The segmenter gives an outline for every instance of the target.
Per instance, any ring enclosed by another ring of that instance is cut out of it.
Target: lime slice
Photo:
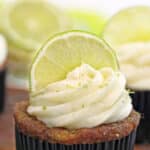
[[[82,30],[86,31],[91,32],[98,35],[100,34],[105,24],[106,20],[104,16],[97,14],[93,12],[89,12],[91,13],[84,11],[77,10],[73,10],[69,12],[71,17],[72,17],[74,24],[74,29]]]
[[[94,35],[92,35],[88,33],[76,31],[71,31],[73,32],[70,32],[59,34],[52,38],[47,41],[44,45],[39,51],[33,62],[31,69],[30,76],[30,87],[31,91],[38,91],[43,88],[47,86],[49,84],[63,79],[66,77],[67,73],[84,63],[88,64],[97,69],[99,69],[103,67],[112,67],[112,68],[117,70],[118,68],[118,64],[115,53],[114,53],[108,45],[102,40]]]
[[[58,32],[67,30],[70,26],[70,22],[69,18],[65,15],[58,9],[51,5],[47,2],[38,0],[39,1],[31,1],[28,0],[24,1],[20,1],[11,3],[7,3],[5,8],[3,10],[3,29],[9,41],[10,42],[17,47],[22,48],[25,50],[29,50],[31,51],[35,50],[41,46],[41,43],[45,41],[49,36],[54,34]]]
[[[103,32],[104,39],[114,48],[123,44],[134,42],[138,42],[142,41],[147,42],[145,41],[150,41],[150,7],[142,6],[143,7],[138,6],[136,7],[129,8],[121,11],[117,14],[111,18],[111,19],[106,26]]]

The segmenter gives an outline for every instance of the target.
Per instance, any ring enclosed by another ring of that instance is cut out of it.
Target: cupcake
[[[137,127],[141,116],[133,110],[130,96],[125,88],[126,82],[124,75],[118,70],[118,64],[115,53],[110,48],[104,41],[94,35],[87,33],[76,31],[70,31],[72,32],[61,33],[48,40],[38,52],[32,63],[29,82],[30,86],[30,100],[28,101],[21,102],[16,105],[14,114],[16,131],[16,144],[17,150],[20,150],[23,146],[25,150],[65,150],[63,149],[72,150],[98,150],[133,150]]]
[[[149,27],[150,21],[150,7],[139,6],[135,7],[134,7],[123,10],[114,16],[110,20],[106,26],[103,33],[104,38],[116,51],[118,55],[120,66],[122,71],[125,75],[127,79],[127,86],[130,90],[131,92],[131,96],[133,99],[133,104],[135,109],[141,113],[143,117],[142,118],[137,135],[137,142],[140,143],[146,142],[150,143],[150,131],[149,133],[150,127],[150,84],[150,25]]]
[[[23,90],[27,91],[28,89],[28,82],[27,80],[30,66],[32,58],[34,57],[35,51],[36,49],[40,47],[41,43],[45,41],[49,36],[61,31],[65,31],[66,29],[70,28],[70,20],[63,11],[56,7],[52,5],[48,2],[40,0],[36,1],[37,0],[29,1],[31,0],[28,0],[9,3],[11,2],[5,3],[5,4],[2,9],[2,31],[3,33],[6,37],[8,42],[9,50],[8,69],[7,84],[8,88],[12,89]]]
[[[2,112],[4,108],[5,91],[5,82],[6,68],[7,55],[7,51],[6,42],[3,36],[1,34],[0,36],[0,112]]]

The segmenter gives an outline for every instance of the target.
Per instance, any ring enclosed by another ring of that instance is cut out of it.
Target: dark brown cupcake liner
[[[136,110],[141,113],[142,116],[140,124],[137,131],[136,143],[150,143],[150,91],[135,91],[135,93],[131,94],[131,96],[133,100],[133,105],[135,109]]]
[[[5,92],[5,82],[6,70],[1,70],[0,73],[0,112],[2,112],[4,108]]]
[[[49,143],[50,142],[40,140],[40,139],[26,135],[19,131],[19,130],[16,126],[16,150],[133,150],[134,148],[135,139],[136,135],[136,130],[131,133],[131,134],[124,138],[113,141],[100,143],[92,144],[82,144],[70,145]]]

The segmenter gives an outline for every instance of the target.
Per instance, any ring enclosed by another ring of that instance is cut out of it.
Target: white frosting
[[[121,69],[127,78],[127,83],[128,87],[138,90],[150,90],[150,42],[148,43],[144,42],[146,43],[132,43],[124,45],[118,48],[118,53]]]
[[[7,73],[6,82],[6,84],[7,88],[14,89],[22,90],[27,91],[28,91],[29,87],[28,89],[29,86],[28,85],[28,80],[26,79],[20,78],[13,75],[9,73]]]
[[[69,129],[88,128],[94,127],[103,124],[119,121],[125,119],[130,113],[132,109],[131,99],[130,98],[127,91],[125,89],[125,83],[126,85],[125,77],[119,72],[115,72],[110,68],[104,68],[100,70],[96,70],[87,64],[83,64],[75,69],[67,75],[66,79],[50,84],[47,88],[40,91],[31,95],[30,104],[27,110],[29,114],[34,116],[38,119],[43,122],[49,127],[64,127]]]
[[[0,35],[0,65],[2,65],[6,59],[7,55],[7,46],[6,41],[2,35]]]

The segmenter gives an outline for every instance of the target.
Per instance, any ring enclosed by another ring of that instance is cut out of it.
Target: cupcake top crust
[[[5,38],[1,35],[0,36],[0,66],[1,66],[5,63],[7,56],[7,46]]]
[[[42,140],[45,140],[51,143],[69,144],[90,144],[115,140],[117,140],[127,136],[132,132],[134,132],[139,124],[140,116],[137,112],[133,111],[131,113],[127,118],[121,121],[113,123],[101,125],[94,128],[85,128],[73,130],[69,130],[64,128],[51,128],[47,127],[44,123],[38,120],[34,117],[29,115],[26,110],[29,105],[28,101],[23,101],[17,104],[16,104],[14,116],[15,118],[16,126],[20,132],[21,132],[26,135],[38,138]]]
[[[141,91],[146,90],[150,91],[150,77],[149,79],[150,73],[150,25],[149,27],[150,21],[150,7],[148,6],[134,6],[136,7],[127,8],[123,10],[122,10],[112,17],[106,26],[103,32],[103,36],[104,38],[111,46],[116,52],[118,56],[121,70],[125,75],[127,79],[127,84],[128,88],[135,90]]]
[[[127,118],[130,114],[132,110],[132,105],[130,96],[125,88],[126,82],[124,75],[119,70],[117,64],[117,60],[114,53],[108,45],[102,40],[94,35],[87,33],[76,31],[71,31],[71,32],[59,34],[48,41],[38,53],[31,68],[30,85],[31,88],[30,93],[30,102],[27,110],[28,114],[34,117],[45,124],[48,128],[65,128],[71,130],[85,128],[93,128],[105,124],[121,121]]]

